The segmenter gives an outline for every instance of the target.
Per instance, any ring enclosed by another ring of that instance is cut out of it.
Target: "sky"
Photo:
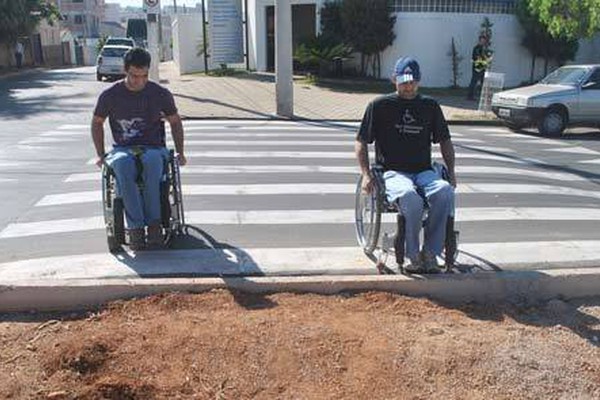
[[[142,7],[143,3],[143,0],[105,0],[105,3],[119,3],[122,7],[133,6],[138,7]],[[185,4],[187,6],[194,7],[196,3],[200,3],[202,0],[176,0],[177,6],[179,7]],[[161,0],[161,6],[166,6],[173,5],[173,0]]]

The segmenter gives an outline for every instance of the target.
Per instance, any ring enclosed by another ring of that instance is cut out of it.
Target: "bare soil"
[[[600,297],[574,302],[555,300],[534,307],[507,304],[451,306],[387,293],[366,293],[329,296],[284,293],[267,295],[250,295],[219,290],[201,294],[168,294],[140,299],[115,302],[97,311],[72,314],[0,315],[0,399],[570,399],[600,399]]]

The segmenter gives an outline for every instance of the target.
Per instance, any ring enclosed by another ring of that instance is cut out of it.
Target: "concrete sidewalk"
[[[251,119],[266,119],[277,118],[276,109],[274,75],[253,73],[233,76],[214,77],[197,74],[179,75],[176,65],[172,61],[160,63],[160,82],[172,91],[181,115],[185,118],[199,119],[208,118]],[[333,90],[296,81],[294,85],[294,113],[296,119],[325,120],[339,120],[356,121],[361,119],[367,104],[380,93],[370,93]],[[477,110],[477,102],[467,100],[462,97],[445,95],[435,97],[441,105],[447,120],[452,123],[480,123],[494,126],[500,122],[490,113],[484,113]],[[390,83],[390,92],[394,89]]]

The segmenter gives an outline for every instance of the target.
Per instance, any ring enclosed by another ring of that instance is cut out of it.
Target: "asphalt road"
[[[354,185],[358,175],[352,149],[356,124],[331,122],[318,124],[274,121],[185,121],[189,165],[182,170],[187,222],[194,227],[189,236],[174,242],[174,249],[142,256],[139,260],[176,264],[175,273],[203,272],[219,275],[218,263],[198,269],[198,261],[211,247],[232,249],[234,258],[253,257],[251,272],[282,273],[371,271],[372,264],[359,252],[354,235]],[[577,129],[558,139],[541,138],[534,132],[514,133],[500,127],[452,126],[458,165],[457,225],[460,231],[461,260],[467,265],[487,269],[533,269],[600,265],[600,230],[600,132]],[[111,263],[103,231],[99,173],[90,162],[94,154],[89,135],[89,122],[96,97],[108,84],[96,82],[90,69],[48,71],[0,80],[0,188],[0,277],[9,275],[19,260],[42,267],[58,260],[66,268],[70,259],[89,265],[80,272],[91,277],[107,274],[93,270],[93,263]]]

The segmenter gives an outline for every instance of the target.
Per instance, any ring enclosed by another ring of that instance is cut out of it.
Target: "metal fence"
[[[390,0],[392,11],[397,12],[427,12],[450,13],[471,13],[494,14],[514,14],[518,0]]]

